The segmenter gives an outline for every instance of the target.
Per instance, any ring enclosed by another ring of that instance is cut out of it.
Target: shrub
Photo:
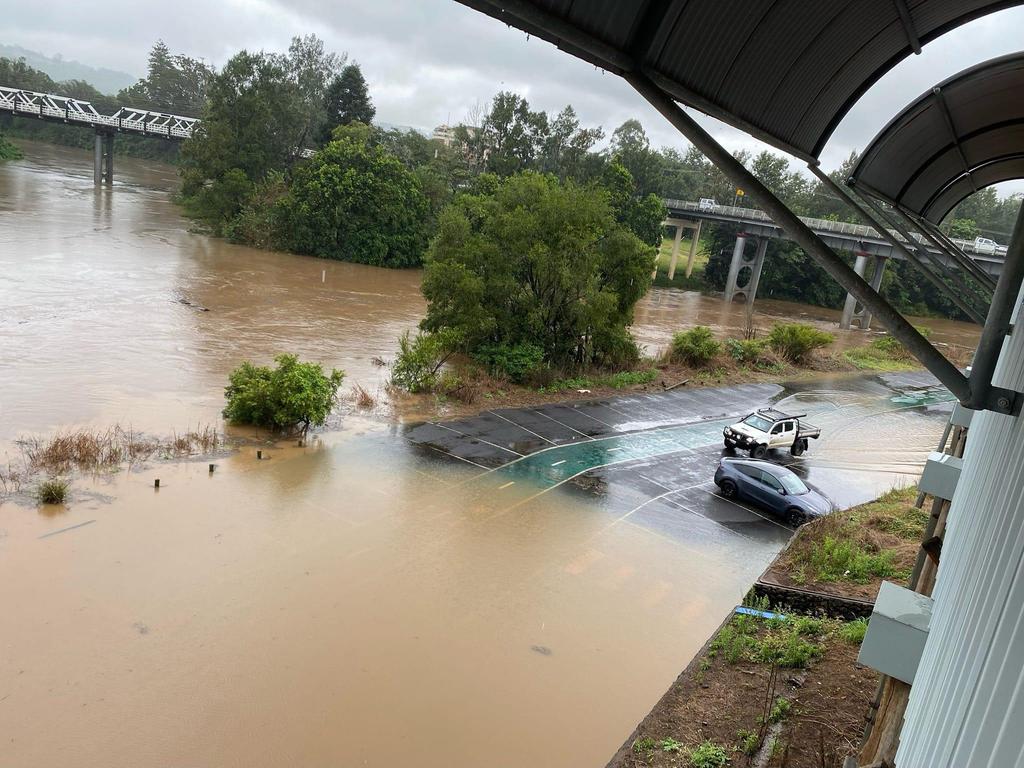
[[[774,663],[781,667],[794,668],[806,667],[811,660],[821,655],[823,649],[818,645],[809,642],[804,639],[795,631],[769,632],[761,641],[753,654],[753,660],[763,663]]]
[[[690,330],[676,333],[672,338],[670,356],[672,360],[679,360],[693,366],[704,367],[717,356],[721,349],[721,344],[714,337],[711,329],[705,326],[696,326]]]
[[[672,737],[668,737],[661,741],[660,744],[662,751],[673,753],[680,752],[682,748],[683,744]]]
[[[839,634],[842,639],[847,642],[856,645],[860,645],[864,638],[868,627],[868,621],[862,618],[843,623],[839,630]]]
[[[300,362],[295,355],[283,354],[276,357],[277,368],[256,366],[247,361],[231,372],[225,394],[228,402],[223,412],[224,417],[232,422],[277,428],[291,428],[299,426],[305,431],[310,426],[322,426],[335,404],[338,390],[345,373],[333,369],[329,375],[325,374],[320,364]]]
[[[651,383],[657,376],[657,371],[650,369],[637,371],[623,371],[609,375],[606,380],[607,384],[611,387],[617,389],[622,389],[631,386]]]
[[[69,485],[67,481],[59,478],[49,478],[40,483],[36,491],[36,498],[39,503],[46,504],[62,504],[66,501]]]
[[[773,349],[786,359],[795,364],[801,364],[805,362],[813,350],[826,346],[834,341],[833,335],[809,325],[795,323],[775,325],[768,337],[768,342]]]
[[[725,341],[727,353],[738,363],[749,365],[755,365],[760,362],[765,353],[767,346],[767,342],[763,340],[751,339],[729,339]]]
[[[725,749],[709,740],[706,740],[698,746],[690,751],[689,758],[690,765],[694,768],[722,768],[727,765],[729,759]]]
[[[445,330],[434,333],[419,332],[415,337],[411,337],[408,331],[399,338],[399,350],[392,368],[392,383],[413,393],[433,391],[437,384],[439,370],[457,349],[457,337],[450,331]]]
[[[538,345],[527,342],[516,344],[507,343],[480,345],[473,353],[473,357],[485,366],[491,375],[503,377],[517,383],[521,382],[542,366],[545,351]]]

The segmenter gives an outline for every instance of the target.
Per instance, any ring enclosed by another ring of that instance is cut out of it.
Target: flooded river
[[[396,422],[350,417],[307,447],[279,446],[260,462],[249,449],[207,462],[153,463],[120,473],[75,479],[69,506],[47,511],[12,503],[0,504],[0,765],[96,768],[263,766],[594,766],[605,762],[784,543],[790,532],[764,521],[701,517],[695,500],[664,510],[614,479],[629,466],[608,469],[606,501],[506,470],[489,472],[416,445]],[[258,251],[192,234],[168,197],[176,182],[171,168],[118,158],[114,190],[94,191],[87,153],[27,144],[28,159],[0,167],[0,444],[70,425],[119,423],[158,433],[218,420],[226,374],[243,358],[263,362],[285,350],[347,370],[348,380],[376,390],[387,375],[372,359],[392,356],[395,338],[423,315],[418,275]],[[942,415],[905,408],[889,433],[875,428],[869,445],[855,437],[865,415],[888,413],[889,390],[874,383],[864,394],[790,395],[813,400],[835,437],[822,446],[820,478],[845,486],[849,503],[910,479],[941,431]],[[651,348],[687,322],[742,328],[742,312],[697,295],[654,290],[638,311],[636,333]],[[678,428],[671,434],[692,452],[707,441]],[[785,317],[813,310],[765,302],[765,310]],[[659,448],[665,472],[684,462]]]

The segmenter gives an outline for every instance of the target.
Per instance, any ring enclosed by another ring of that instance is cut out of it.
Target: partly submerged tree
[[[482,176],[476,193],[461,195],[440,214],[439,232],[429,248],[422,290],[429,304],[422,326],[428,332],[456,331],[470,355],[485,349],[491,357],[499,350],[530,343],[543,349],[544,363],[561,370],[597,364],[622,365],[636,361],[637,349],[627,330],[635,304],[648,288],[654,252],[625,227],[617,223],[604,192],[598,187],[586,187],[530,171],[502,180]]]
[[[208,101],[202,121],[191,138],[185,142],[181,154],[182,199],[189,214],[204,221],[219,233],[242,208],[254,185],[260,182],[272,171],[287,169],[294,161],[305,126],[294,118],[301,109],[301,97],[290,75],[280,64],[264,54],[243,51],[232,58],[210,84]]]
[[[325,144],[331,140],[333,129],[356,122],[366,125],[371,125],[376,112],[370,97],[367,84],[357,63],[354,62],[344,67],[331,81],[324,96],[324,105],[325,117],[320,135],[320,143]]]
[[[390,267],[419,266],[427,241],[426,223],[429,217],[428,203],[421,190],[419,180],[399,160],[373,141],[372,129],[358,122],[336,129],[334,139],[295,171],[290,190],[280,201],[281,240],[290,250],[316,256]]]
[[[222,415],[231,422],[282,429],[301,428],[304,432],[311,426],[321,426],[327,419],[337,400],[337,391],[344,377],[344,372],[334,369],[327,375],[320,364],[299,361],[295,355],[283,354],[275,357],[276,367],[257,366],[247,361],[232,371],[225,392],[227,403]]]

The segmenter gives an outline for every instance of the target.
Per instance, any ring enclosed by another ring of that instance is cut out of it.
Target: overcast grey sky
[[[515,90],[528,98],[532,106],[554,112],[571,102],[586,125],[601,124],[608,133],[629,117],[639,117],[655,146],[685,146],[683,139],[620,79],[570,57],[550,45],[449,0],[291,0],[184,0],[144,4],[133,0],[46,0],[42,2],[0,0],[3,23],[3,42],[138,74],[144,72],[147,50],[160,37],[174,51],[200,57],[218,66],[241,48],[284,51],[293,35],[316,33],[333,49],[346,52],[363,67],[380,120],[429,130],[440,122],[463,120],[475,104],[485,104],[497,90]],[[852,149],[861,149],[892,115],[932,85],[972,64],[1020,49],[1024,30],[1024,7],[994,13],[943,36],[897,66],[862,98],[833,136],[821,159],[825,169],[833,169]],[[704,122],[729,149],[747,148],[758,152],[764,145],[707,117]]]

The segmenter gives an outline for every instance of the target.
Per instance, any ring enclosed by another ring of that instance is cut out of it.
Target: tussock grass
[[[352,398],[357,408],[368,410],[375,408],[377,404],[377,400],[372,394],[359,384],[355,384],[352,393]]]
[[[43,504],[62,504],[66,502],[69,487],[69,483],[65,480],[60,478],[48,478],[39,484],[35,494],[37,501]]]

